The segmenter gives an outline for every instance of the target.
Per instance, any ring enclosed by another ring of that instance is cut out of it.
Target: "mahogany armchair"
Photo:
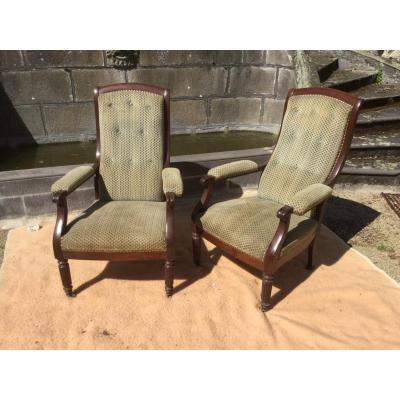
[[[326,201],[331,195],[335,181],[344,163],[349,150],[353,131],[361,104],[361,99],[337,90],[325,88],[307,88],[305,89],[292,89],[287,96],[281,128],[278,140],[268,163],[260,165],[248,160],[237,161],[213,168],[200,181],[204,191],[192,214],[192,231],[193,253],[195,264],[200,265],[200,239],[203,237],[234,257],[262,271],[261,310],[266,311],[271,308],[271,291],[275,273],[282,265],[308,248],[308,269],[312,268],[315,239],[319,229]],[[209,205],[214,183],[221,180],[251,173],[263,170],[259,183],[257,195],[219,202]]]
[[[53,184],[51,189],[54,201],[57,205],[57,218],[53,239],[54,254],[57,259],[63,287],[67,296],[74,296],[68,259],[117,260],[165,260],[165,289],[168,296],[173,294],[174,264],[174,238],[173,213],[176,196],[181,196],[183,191],[182,179],[178,168],[169,168],[170,152],[170,130],[169,91],[163,88],[147,85],[129,83],[109,85],[95,89],[95,107],[97,140],[96,161],[94,165],[77,167]],[[96,201],[86,210],[71,222],[67,224],[67,196],[80,185],[94,175]]]

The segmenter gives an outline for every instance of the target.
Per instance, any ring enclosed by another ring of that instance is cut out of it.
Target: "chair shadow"
[[[306,250],[295,258],[296,262],[289,262],[285,264],[276,272],[274,280],[273,286],[279,289],[278,291],[271,296],[271,305],[273,307],[285,298],[297,287],[308,278],[317,270],[321,263],[317,263],[313,269],[311,270],[306,269]],[[258,279],[262,280],[262,271],[241,262],[240,261],[216,248],[211,251],[212,254],[210,260],[215,261],[215,265],[216,265],[220,257],[224,256],[232,262],[236,264]]]
[[[372,208],[352,200],[347,199],[335,196],[332,196],[327,205],[323,223],[344,241],[347,242],[355,236],[359,232],[374,221],[381,213]]]
[[[178,202],[176,209],[176,232],[187,232],[187,234],[177,234],[177,240],[175,278],[182,281],[175,286],[174,293],[182,291],[208,275],[218,263],[221,257],[225,257],[259,279],[262,279],[262,271],[245,264],[216,247],[208,251],[203,239],[201,245],[201,267],[196,266],[191,257],[190,212],[198,199],[185,200],[181,206]],[[348,247],[339,240],[334,251],[318,251],[321,245],[328,246],[331,238],[325,234],[323,238],[319,237],[316,244],[315,267],[311,270],[306,269],[307,259],[306,250],[291,261],[283,265],[275,274],[274,287],[280,289],[272,295],[271,302],[273,307],[284,299],[303,282],[311,276],[321,265],[332,266],[348,251]],[[329,228],[346,242],[381,214],[375,210],[360,203],[341,198],[334,197],[327,207],[325,220]],[[105,279],[134,280],[140,281],[153,280],[164,281],[164,261],[147,261],[145,262],[109,262],[101,273],[76,288],[74,292],[78,294]],[[229,194],[223,193],[223,200],[238,197],[242,194],[238,191],[233,191]],[[322,244],[322,240],[329,241]]]

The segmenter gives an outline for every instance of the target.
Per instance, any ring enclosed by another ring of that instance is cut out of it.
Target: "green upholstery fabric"
[[[296,193],[315,183],[323,183],[329,175],[333,167],[343,143],[344,136],[352,106],[342,101],[328,96],[313,94],[295,95],[289,98],[286,112],[284,118],[279,139],[270,160],[261,177],[258,193],[259,197],[275,201],[284,204],[288,204]]]
[[[165,194],[172,191],[176,196],[181,197],[183,193],[183,183],[180,171],[176,168],[164,168],[162,174],[163,190]]]
[[[61,178],[56,181],[51,187],[52,194],[64,191],[69,192],[73,190],[91,176],[94,175],[95,171],[92,166],[80,166],[73,169],[66,174]]]
[[[99,108],[99,119],[101,151],[99,190],[100,200],[138,200],[161,201],[163,197],[161,172],[163,167],[163,128],[164,121],[163,110],[163,96],[152,93],[135,90],[121,90],[100,94],[98,98]]]
[[[292,199],[286,204],[293,207],[294,213],[299,215],[303,215],[310,210],[323,201],[330,197],[332,192],[332,188],[328,186],[323,184],[318,183],[309,186],[295,194]]]
[[[258,167],[257,163],[253,161],[247,160],[239,160],[212,168],[208,171],[207,175],[213,176],[217,179],[222,179],[229,178],[257,171]]]
[[[62,251],[99,252],[154,252],[165,251],[166,247],[165,233],[166,229],[166,202],[138,201],[114,201],[106,202],[98,201],[67,225],[66,231],[61,240]]]
[[[279,220],[276,215],[282,204],[257,197],[246,197],[217,203],[211,206],[200,218],[198,225],[219,239],[237,248],[243,252],[259,260],[263,260],[264,255],[275,233],[279,223]],[[317,222],[302,216],[292,215],[288,234],[282,251],[282,255],[300,240],[304,234],[317,228]]]

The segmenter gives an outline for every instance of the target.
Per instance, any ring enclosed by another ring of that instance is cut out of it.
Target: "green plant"
[[[393,252],[395,250],[391,247],[390,246],[386,246],[386,245],[381,243],[381,244],[378,245],[377,248],[379,251],[389,252]]]
[[[378,64],[378,67],[376,81],[377,83],[381,83],[383,79],[383,75],[382,64]]]

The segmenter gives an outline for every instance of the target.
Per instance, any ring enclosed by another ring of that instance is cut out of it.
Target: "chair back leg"
[[[312,242],[310,244],[307,250],[308,252],[308,256],[306,269],[311,270],[314,268],[314,253],[315,241],[316,239],[314,238]]]
[[[195,265],[200,266],[201,250],[201,234],[196,224],[192,224],[192,242],[193,256],[193,260]]]

